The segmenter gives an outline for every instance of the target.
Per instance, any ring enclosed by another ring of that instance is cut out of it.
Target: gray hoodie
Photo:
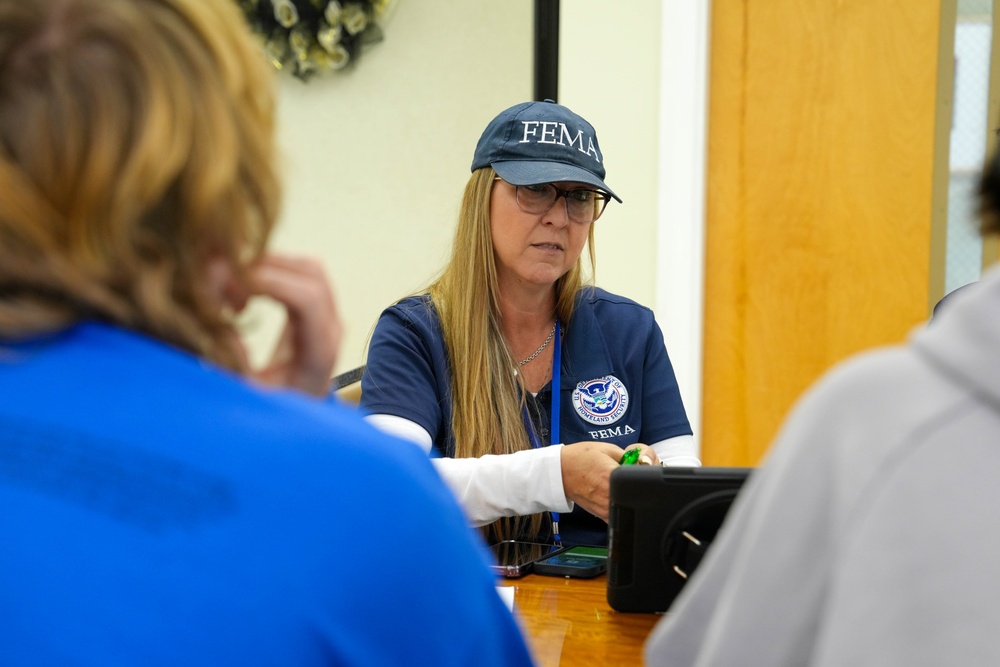
[[[907,344],[860,355],[836,367],[807,392],[789,416],[763,465],[750,478],[704,562],[646,641],[648,665],[791,666],[1000,665],[1000,273],[994,268],[980,283],[955,296],[928,326],[916,330]]]

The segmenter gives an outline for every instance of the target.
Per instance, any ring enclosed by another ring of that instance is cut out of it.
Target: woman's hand
[[[286,309],[287,319],[270,361],[261,369],[252,373],[255,378],[267,384],[295,388],[320,397],[327,395],[342,336],[342,325],[337,312],[333,291],[320,262],[311,258],[296,256],[270,254],[265,256],[251,270],[251,295],[268,297],[280,303]]]
[[[561,454],[561,466],[564,490],[567,498],[603,520],[608,522],[610,501],[609,492],[611,472],[619,467],[623,451],[620,447],[612,444],[594,441],[585,441],[563,446]],[[627,449],[642,448],[639,463],[649,465],[658,464],[659,460],[654,450],[646,445],[636,444]]]

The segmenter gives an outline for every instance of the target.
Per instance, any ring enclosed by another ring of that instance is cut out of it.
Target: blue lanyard
[[[561,378],[561,347],[560,324],[558,319],[555,324],[555,342],[552,365],[551,382],[550,423],[550,444],[556,444],[560,442],[560,400]],[[541,445],[525,407],[523,415],[528,435],[533,448],[538,449]],[[553,540],[556,545],[562,544],[559,532],[559,512],[551,512]]]
[[[561,348],[560,325],[557,319],[555,326],[555,338],[556,342],[553,357],[551,387],[552,393],[550,408],[550,443],[560,443],[560,399],[561,377]]]

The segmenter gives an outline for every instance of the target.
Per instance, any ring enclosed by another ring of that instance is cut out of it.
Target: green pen
[[[636,448],[626,451],[621,458],[620,465],[631,465],[636,464],[640,456],[641,448],[637,447]]]

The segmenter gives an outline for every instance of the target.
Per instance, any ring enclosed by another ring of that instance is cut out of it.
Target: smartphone
[[[575,546],[556,553],[536,562],[534,566],[534,572],[541,575],[560,576],[571,578],[591,578],[607,571],[608,548],[588,546]]]
[[[549,544],[507,540],[490,546],[494,563],[492,567],[494,572],[508,578],[517,578],[531,572],[533,564],[537,561],[557,553],[564,548],[560,546]]]

